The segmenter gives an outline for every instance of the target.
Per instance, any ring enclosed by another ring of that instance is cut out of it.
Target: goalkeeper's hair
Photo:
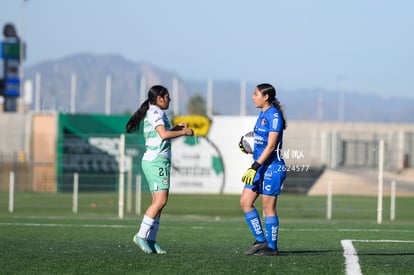
[[[142,103],[138,109],[130,118],[126,125],[126,131],[127,133],[131,133],[138,130],[141,122],[145,116],[149,108],[149,104],[155,105],[157,100],[157,97],[160,96],[162,97],[168,94],[168,90],[164,86],[158,85],[153,85],[149,90],[147,99]]]

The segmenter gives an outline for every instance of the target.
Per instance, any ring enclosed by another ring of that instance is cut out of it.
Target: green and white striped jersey
[[[170,130],[171,126],[170,122],[162,109],[155,105],[150,104],[150,108],[148,110],[144,119],[144,123],[143,130],[145,140],[146,150],[143,156],[143,160],[153,161],[158,157],[165,157],[171,160],[171,143],[170,139],[163,140],[156,131],[156,127],[163,125],[168,130]]]

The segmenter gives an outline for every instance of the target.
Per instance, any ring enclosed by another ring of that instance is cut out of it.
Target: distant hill
[[[189,98],[199,93],[206,99],[207,89],[207,80],[199,81],[186,79],[174,72],[168,71],[146,63],[134,63],[118,55],[105,55],[79,54],[60,59],[40,63],[26,69],[25,76],[35,82],[36,72],[41,74],[41,109],[69,112],[70,106],[71,75],[76,73],[76,113],[105,113],[105,85],[107,76],[111,76],[111,112],[115,114],[134,112],[141,103],[140,99],[141,79],[145,78],[146,90],[152,85],[157,84],[165,85],[172,92],[172,79],[177,77],[179,84],[179,108],[180,114],[187,114],[186,107]],[[317,89],[286,90],[278,88],[278,98],[284,106],[288,120],[360,121],[369,122],[399,122],[409,123],[414,122],[414,99],[400,98],[384,98],[374,94],[370,95],[347,91],[342,94],[338,91],[332,91]],[[213,113],[219,115],[240,115],[240,82],[232,80],[213,81]],[[256,83],[246,83],[246,115],[256,115],[258,111],[251,102],[251,95]]]

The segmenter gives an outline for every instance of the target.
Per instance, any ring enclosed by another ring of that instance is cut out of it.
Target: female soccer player
[[[160,220],[162,209],[166,206],[168,199],[170,184],[171,154],[171,139],[183,136],[193,136],[193,129],[187,128],[187,124],[181,124],[171,129],[170,123],[166,115],[163,110],[167,110],[171,101],[168,90],[164,87],[156,84],[149,89],[147,100],[143,102],[139,108],[129,120],[126,126],[126,132],[129,133],[138,130],[140,122],[144,119],[143,127],[146,149],[141,162],[143,171],[152,195],[152,202],[146,211],[142,221],[138,232],[134,235],[133,240],[145,253],[151,253],[164,254],[167,252],[157,244],[156,239],[159,228]]]
[[[256,108],[262,109],[254,127],[254,145],[253,158],[254,162],[250,168],[246,171],[242,177],[242,182],[245,183],[240,199],[240,204],[244,213],[245,219],[255,239],[252,247],[244,252],[245,255],[264,255],[271,256],[278,255],[278,249],[277,245],[278,235],[279,221],[276,209],[277,198],[280,193],[282,183],[286,177],[285,164],[282,154],[282,148],[283,132],[286,127],[286,121],[280,104],[276,97],[276,90],[271,84],[259,84],[255,89],[252,99]],[[254,205],[255,201],[260,195],[262,199],[262,204],[265,216],[264,221],[266,232],[265,237],[259,214]]]

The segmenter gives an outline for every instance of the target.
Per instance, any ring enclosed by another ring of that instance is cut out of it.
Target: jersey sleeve
[[[282,132],[283,128],[283,120],[280,113],[276,110],[277,111],[273,113],[268,117],[269,123],[269,132]]]
[[[148,119],[151,124],[152,126],[153,124],[154,129],[159,126],[161,125],[165,125],[164,122],[163,117],[163,113],[158,110],[148,110],[149,114],[148,115]]]

